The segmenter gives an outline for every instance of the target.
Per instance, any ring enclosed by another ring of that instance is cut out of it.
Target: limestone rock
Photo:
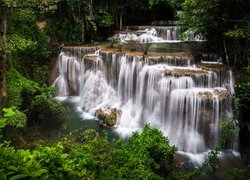
[[[118,120],[116,119],[120,117],[122,112],[120,112],[122,111],[115,108],[109,109],[111,108],[103,109],[101,108],[96,110],[96,115],[97,117],[100,121],[100,125],[102,126],[109,127],[113,127],[116,123],[117,121]]]

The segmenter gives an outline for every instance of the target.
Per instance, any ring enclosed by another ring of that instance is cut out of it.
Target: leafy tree
[[[179,16],[180,24],[185,27],[188,27],[191,32],[198,33],[207,34],[207,31],[211,28],[216,26],[217,25],[217,21],[215,21],[215,17],[217,12],[219,11],[218,6],[218,1],[216,0],[209,0],[205,1],[199,0],[184,0],[186,1],[182,3],[182,8],[184,9],[180,12]]]
[[[196,0],[185,0],[181,5],[182,8],[179,14],[179,24],[189,29],[190,32],[195,33],[201,33],[207,36],[208,40],[208,47],[210,51],[214,51],[218,53],[223,55],[226,63],[236,65],[239,69],[243,66],[248,66],[250,61],[249,60],[249,19],[250,21],[249,11],[250,1],[234,0],[210,0],[206,1]]]
[[[0,85],[0,107],[1,109],[5,101],[7,95],[6,90],[6,54],[5,49],[6,44],[5,43],[6,39],[5,35],[6,35],[8,14],[7,11],[8,8],[16,8],[14,9],[21,8],[22,10],[26,9],[28,13],[30,9],[31,10],[35,10],[40,12],[38,13],[51,12],[55,11],[58,0],[55,1],[51,0],[41,0],[43,1],[35,0],[28,1],[14,0],[1,0],[0,3],[0,12],[1,16],[0,21],[0,30],[1,28],[0,35],[0,80],[1,78]],[[16,39],[20,41],[18,42],[23,42],[22,44],[23,46],[25,42],[30,42],[27,44],[31,45],[32,44],[30,40],[28,39],[27,39],[23,41],[22,39],[23,37],[19,35],[21,34],[17,34],[10,38],[9,42],[14,42],[13,39]]]
[[[181,9],[182,3],[184,3],[185,0],[168,0],[170,5],[175,8],[177,9]]]
[[[93,5],[93,1],[91,0],[67,0],[67,4],[68,4],[70,10],[70,14],[71,14],[73,18],[76,23],[80,24],[81,30],[81,43],[83,44],[85,41],[85,30],[87,30],[87,32],[90,32],[92,27],[95,32],[96,30],[96,24],[94,20],[95,20]]]
[[[19,10],[21,11],[16,11],[12,13],[12,14],[9,18],[9,26],[7,35],[6,52],[8,58],[8,62],[10,66],[15,67],[18,71],[35,80],[39,82],[45,81],[36,77],[41,74],[36,74],[39,67],[43,67],[46,74],[46,69],[44,66],[48,61],[49,56],[50,58],[50,53],[47,46],[47,37],[44,31],[39,30],[36,24],[36,17],[34,12],[26,10]]]
[[[101,177],[105,178],[116,179],[120,178],[125,179],[145,178],[148,179],[160,179],[164,176],[167,176],[170,171],[173,170],[173,156],[176,151],[176,147],[171,147],[168,143],[168,139],[166,139],[158,129],[152,128],[146,124],[141,134],[135,133],[126,142],[120,139],[116,142],[115,147],[110,156],[108,161],[109,165],[106,171],[104,171]]]

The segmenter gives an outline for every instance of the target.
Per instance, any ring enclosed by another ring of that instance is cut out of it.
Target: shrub
[[[120,139],[115,143],[115,147],[109,157],[109,165],[106,171],[104,171],[102,175],[103,179],[107,178],[114,179],[139,179],[143,178],[150,179],[162,179],[163,176],[167,176],[169,172],[173,169],[173,156],[177,150],[175,147],[171,147],[167,138],[166,139],[158,129],[152,128],[146,124],[141,134],[135,133],[126,142]]]

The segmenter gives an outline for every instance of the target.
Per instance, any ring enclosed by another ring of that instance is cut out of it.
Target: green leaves
[[[10,179],[22,179],[20,178],[35,179],[162,179],[164,173],[166,178],[173,165],[173,155],[176,151],[176,148],[169,146],[168,141],[159,130],[152,128],[147,124],[141,134],[136,133],[126,141],[121,139],[118,139],[114,147],[104,138],[96,138],[84,136],[86,138],[90,138],[82,143],[69,138],[64,138],[54,145],[38,144],[34,150],[17,150],[7,144],[9,143],[0,143],[0,152],[1,156],[0,161],[0,177],[4,177]],[[92,129],[83,133],[83,134],[96,133]]]
[[[242,111],[244,107],[245,108],[248,109],[250,106],[250,66],[241,69],[240,74],[240,82],[238,82],[235,86],[237,93],[236,98],[236,102],[239,109],[240,107]]]
[[[102,175],[104,179],[110,177],[114,179],[118,179],[119,177],[123,179],[147,178],[150,179],[161,179],[161,175],[168,176],[169,170],[173,170],[173,156],[176,151],[176,147],[171,147],[168,143],[168,141],[162,134],[158,129],[152,128],[148,125],[145,125],[143,130],[142,130],[141,134],[135,133],[127,141],[119,140],[117,141],[114,149],[109,157],[109,165],[106,171],[104,171]]]
[[[1,0],[9,7],[21,7],[23,9],[31,9],[36,10],[41,13],[54,13],[57,8],[57,4],[62,0]]]
[[[15,34],[11,36],[8,39],[5,49],[6,54],[17,53],[15,52],[25,51],[30,48],[38,44],[36,43],[38,42],[35,42],[30,39],[26,39],[23,37],[19,35]]]
[[[27,175],[23,174],[19,174],[17,175],[16,175],[10,178],[10,180],[16,180],[21,179],[27,177]]]
[[[233,30],[229,30],[229,31],[225,33],[225,35],[230,37],[232,38],[241,39],[245,39],[249,41],[250,39],[250,23],[248,23],[240,27],[238,27],[236,26]]]
[[[4,118],[0,120],[0,121],[2,125],[0,125],[0,128],[6,126],[4,125],[9,125],[15,127],[24,127],[26,125],[27,119],[26,115],[22,112],[18,110],[17,110],[15,106],[8,108],[3,108],[4,116]]]
[[[210,0],[206,1],[198,0],[184,0],[186,1],[182,3],[182,12],[178,14],[179,20],[179,24],[190,29],[196,33],[201,33],[206,34],[209,28],[211,28],[217,26],[217,23],[215,19],[216,15],[216,14],[219,10],[218,7],[219,5],[217,0]]]

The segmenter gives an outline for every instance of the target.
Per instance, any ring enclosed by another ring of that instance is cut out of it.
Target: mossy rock
[[[100,125],[103,126],[108,127],[112,127],[116,124],[117,120],[117,117],[120,116],[121,112],[122,111],[115,109],[117,108],[103,110],[103,108],[102,110],[101,108],[96,110],[96,115],[97,117],[100,121]]]

